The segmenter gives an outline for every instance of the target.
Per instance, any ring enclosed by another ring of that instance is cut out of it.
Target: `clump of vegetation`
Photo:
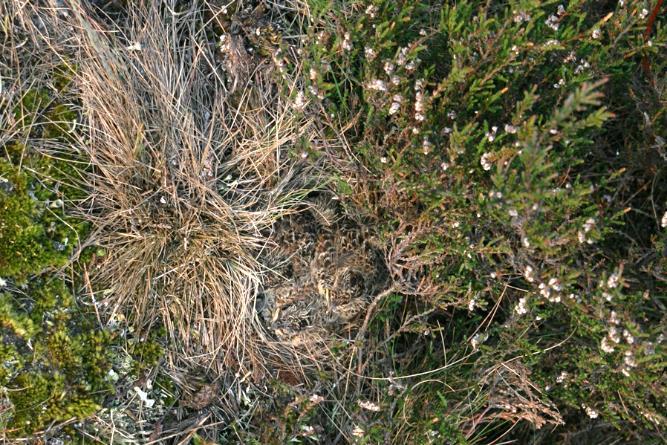
[[[507,435],[535,440],[597,428],[598,435],[617,428],[629,437],[659,437],[664,418],[664,319],[660,314],[665,295],[663,247],[665,240],[665,80],[649,74],[665,71],[665,57],[655,57],[666,42],[664,27],[656,26],[645,39],[648,4],[614,4],[519,2],[500,3],[378,2],[312,2],[307,44],[303,48],[307,70],[303,90],[331,128],[346,128],[347,150],[334,153],[334,173],[346,180],[338,193],[383,240],[399,304],[384,300],[353,368],[390,383],[389,373],[403,376],[404,392],[388,398],[386,385],[359,378],[358,392],[379,401],[381,408],[366,425],[380,424],[383,433],[368,443],[409,438],[420,443],[492,439]],[[651,61],[649,70],[641,68],[642,57]]]
[[[56,280],[34,279],[26,289],[11,291],[3,291],[0,295],[0,324],[2,328],[4,341],[1,360],[0,382],[10,407],[3,429],[10,436],[24,436],[31,433],[42,432],[56,424],[87,418],[98,410],[104,397],[111,389],[106,378],[109,367],[109,336],[98,330],[90,320],[78,314],[71,295],[62,281]]]
[[[190,2],[153,0],[110,7],[10,8],[31,47],[57,61],[52,81],[23,88],[2,114],[0,177],[0,327],[8,340],[0,346],[3,421],[11,435],[23,435],[93,415],[94,423],[80,430],[91,437],[231,443],[558,443],[657,442],[665,440],[665,325],[667,218],[667,145],[665,28],[659,2],[422,1],[358,0],[309,0],[301,2]],[[72,281],[85,287],[93,302],[69,292],[57,270],[77,255],[75,239],[86,231],[83,219],[92,229]],[[91,303],[104,334],[76,310]]]
[[[11,56],[5,59],[7,47],[3,45],[3,60],[14,60],[14,65],[1,65],[2,94],[0,101],[0,328],[2,335],[0,350],[0,428],[2,440],[7,441],[73,433],[71,423],[87,418],[98,411],[111,388],[107,379],[110,363],[111,335],[99,328],[78,304],[71,292],[71,280],[66,279],[64,271],[79,247],[79,238],[87,232],[86,222],[72,216],[71,202],[84,194],[77,182],[82,169],[77,152],[62,149],[62,144],[70,139],[72,124],[78,116],[74,106],[61,95],[67,83],[60,78],[60,90],[27,83],[19,74],[25,54],[9,48]],[[5,21],[3,39],[15,37],[10,22]],[[48,85],[48,76],[38,79]]]

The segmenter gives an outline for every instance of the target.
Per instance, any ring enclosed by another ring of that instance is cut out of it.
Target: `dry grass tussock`
[[[79,2],[72,2],[66,13],[48,8],[37,11],[22,7],[22,13],[55,51],[75,49],[78,54],[76,77],[86,128],[77,146],[91,160],[92,172],[87,179],[90,196],[79,208],[95,229],[88,243],[103,246],[107,252],[91,273],[91,280],[105,292],[97,301],[109,319],[122,312],[141,335],[159,320],[167,328],[177,352],[170,358],[172,367],[206,366],[218,372],[229,368],[259,376],[271,361],[290,356],[285,349],[266,337],[254,305],[266,272],[259,256],[270,247],[267,232],[279,218],[293,212],[307,192],[311,177],[308,169],[288,157],[290,146],[310,128],[308,120],[294,112],[291,104],[278,99],[277,89],[270,79],[276,74],[268,63],[253,66],[242,79],[223,69],[224,61],[214,39],[206,33],[207,14],[200,2],[189,2],[186,10],[174,11],[166,1],[137,2],[121,27],[94,19]],[[45,35],[41,28],[60,35]]]

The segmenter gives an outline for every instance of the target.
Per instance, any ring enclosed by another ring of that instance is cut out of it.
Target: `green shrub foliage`
[[[399,305],[386,301],[376,320],[374,334],[390,364],[378,365],[377,372],[407,375],[447,366],[447,371],[430,373],[431,381],[405,390],[399,403],[386,399],[387,408],[373,418],[390,429],[408,413],[414,413],[395,439],[413,437],[419,443],[494,439],[512,426],[511,435],[536,440],[582,431],[631,437],[658,437],[665,420],[664,361],[665,248],[666,162],[665,90],[665,46],[667,35],[661,18],[644,39],[650,2],[541,2],[525,0],[504,2],[309,1],[315,18],[308,28],[304,90],[312,103],[322,103],[328,122],[353,122],[346,135],[360,167],[340,181],[339,194],[376,227],[389,252],[390,269],[401,286]],[[401,328],[403,335],[386,335],[387,322]],[[419,312],[430,314],[411,322],[412,329],[401,324]],[[411,359],[389,359],[409,352]]]

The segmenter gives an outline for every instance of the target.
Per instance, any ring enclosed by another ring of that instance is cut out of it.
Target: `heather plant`
[[[405,390],[401,405],[419,393],[429,403],[411,405],[416,420],[428,413],[430,425],[409,430],[398,426],[404,414],[389,397],[376,419],[386,419],[382,429],[396,440],[412,436],[417,443],[440,443],[444,435],[455,442],[456,433],[481,442],[506,434],[533,439],[594,429],[623,431],[628,437],[658,437],[664,420],[664,320],[660,314],[665,294],[661,248],[665,236],[661,221],[664,210],[664,79],[651,73],[664,72],[664,28],[659,24],[646,31],[650,5],[637,2],[597,5],[587,2],[518,2],[500,3],[381,2],[313,2],[305,52],[308,68],[303,85],[313,106],[332,127],[346,130],[347,151],[326,154],[339,159],[354,157],[354,168],[345,169],[339,195],[378,229],[401,302],[370,334],[362,350],[376,354],[371,360],[359,353],[357,372],[370,360],[376,376],[417,374],[429,379],[408,378],[417,390]],[[432,415],[437,392],[446,402]],[[381,390],[366,382],[367,395]],[[410,360],[392,359],[408,353]]]

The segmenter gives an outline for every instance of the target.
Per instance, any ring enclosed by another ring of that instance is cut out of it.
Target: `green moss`
[[[110,365],[109,346],[111,338],[107,333],[96,330],[89,320],[75,310],[73,298],[62,281],[33,280],[21,298],[5,293],[0,301],[0,323],[11,338],[11,342],[0,348],[0,382],[8,388],[7,397],[12,407],[8,422],[7,429],[17,435],[26,434],[43,429],[54,422],[60,422],[73,418],[81,419],[91,415],[99,408],[103,396],[111,390],[106,378]]]
[[[35,181],[31,181],[27,174],[5,160],[0,160],[0,217],[0,277],[15,279],[18,282],[25,282],[30,274],[38,273],[48,267],[59,267],[65,264],[72,249],[72,245],[77,236],[76,232],[70,227],[62,223],[62,218],[57,213],[62,205],[62,201]],[[47,196],[53,197],[53,201],[43,198]]]
[[[32,88],[26,91],[18,104],[14,107],[13,112],[15,119],[21,122],[23,128],[31,129],[31,125],[36,122],[39,114],[46,107],[47,107],[51,99],[48,93],[45,89]]]
[[[68,140],[72,137],[70,133],[78,115],[74,109],[69,105],[63,104],[57,104],[50,109],[46,114],[46,119],[47,123],[45,124],[43,136],[50,139],[59,139]]]
[[[69,200],[86,196],[77,179],[85,166],[75,153],[44,154],[32,146],[10,139],[0,149],[0,270],[0,330],[3,340],[0,344],[0,384],[5,391],[0,396],[3,414],[0,420],[0,428],[11,437],[26,436],[72,418],[84,419],[100,408],[103,397],[112,390],[106,378],[111,364],[110,352],[113,339],[108,332],[99,330],[87,315],[79,311],[74,298],[58,270],[67,264],[80,236],[86,233],[87,225],[69,215],[67,209]],[[73,106],[49,95],[45,89],[31,88],[11,110],[21,125],[20,136],[33,139],[66,141],[71,137],[72,123],[78,116]],[[66,90],[71,76],[71,67],[64,66],[56,69],[54,80],[57,91]]]

